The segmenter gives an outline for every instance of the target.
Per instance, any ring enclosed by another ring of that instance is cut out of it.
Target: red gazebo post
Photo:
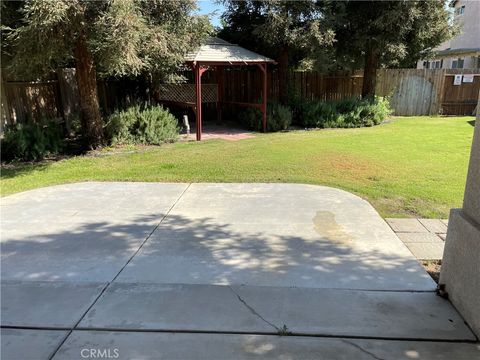
[[[202,102],[201,81],[202,74],[207,70],[198,63],[194,65],[195,78],[196,100],[196,140],[199,141],[201,140],[202,130]]]
[[[262,124],[263,132],[266,132],[267,128],[267,63],[260,63],[258,64],[257,64],[263,73],[263,85],[262,104],[261,109],[263,117],[262,118]]]
[[[219,124],[222,120],[222,113],[223,91],[223,66],[219,65],[215,67],[215,71],[217,83],[217,121]]]

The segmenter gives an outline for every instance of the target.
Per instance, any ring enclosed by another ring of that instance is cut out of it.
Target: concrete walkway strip
[[[185,331],[261,333],[277,333],[290,332],[297,334],[332,336],[358,336],[386,338],[464,340],[476,339],[453,308],[447,301],[431,293],[360,291],[273,287],[193,285],[113,284],[95,304],[79,325],[83,329],[93,328],[98,329]]]
[[[27,360],[50,359],[67,335],[68,331],[40,330],[14,329],[1,329],[1,360]],[[71,358],[74,359],[78,359],[78,355]]]
[[[56,354],[53,360],[65,360],[78,359],[83,349],[99,351],[122,360],[131,359],[156,360],[160,359],[177,360],[223,360],[227,359],[244,360],[262,359],[267,360],[279,359],[326,360],[433,360],[471,360],[480,358],[480,347],[476,344],[403,341],[318,338],[283,336],[207,334],[157,333],[142,333],[87,331],[74,331]]]
[[[242,332],[254,331],[265,332],[275,332],[275,329],[254,315],[240,303],[227,286],[198,285],[166,285],[144,284],[119,284],[113,283],[87,314],[77,327],[82,328],[107,328],[133,330],[132,329],[174,330],[237,331]]]
[[[413,232],[418,233],[422,232],[427,233],[430,231],[415,218],[389,218],[386,219],[388,223],[395,232]]]
[[[66,282],[53,282],[43,281],[39,282],[23,281],[6,281],[1,284],[1,326],[36,327],[48,327],[71,328],[77,323],[99,295],[106,284],[104,283],[88,283],[78,282],[74,283]]]

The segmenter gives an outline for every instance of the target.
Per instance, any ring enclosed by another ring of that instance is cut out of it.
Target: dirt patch
[[[422,261],[422,264],[425,269],[436,283],[438,284],[439,280],[440,273],[441,267],[441,260],[432,260],[428,261]]]
[[[321,155],[310,156],[305,160],[312,164],[315,164],[317,171],[325,175],[325,169],[328,169],[328,173],[337,176],[363,183],[367,185],[377,183],[383,180],[385,174],[388,174],[388,169],[385,165],[374,160],[366,159],[355,155],[336,153],[324,153]]]
[[[379,169],[376,165],[369,161],[366,161],[357,157],[354,157],[343,154],[339,154],[334,158],[329,160],[330,165],[334,168],[339,170],[343,170],[362,173],[370,173],[374,170]]]

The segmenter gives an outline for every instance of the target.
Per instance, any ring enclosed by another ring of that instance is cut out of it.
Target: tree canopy
[[[449,20],[449,14],[442,1],[347,1],[327,1],[318,2],[321,6],[324,21],[335,33],[335,45],[331,54],[332,66],[349,69],[364,68],[364,95],[374,95],[374,86],[375,70],[379,67],[412,67],[418,59],[427,56],[432,49],[448,39],[455,34],[456,30]]]
[[[151,72],[166,73],[174,71],[186,53],[199,43],[202,38],[211,30],[207,17],[191,15],[196,8],[195,0],[97,0],[93,1],[71,0],[29,0],[19,7],[19,2],[6,3],[5,6],[15,7],[20,16],[17,21],[9,22],[9,28],[4,29],[5,39],[11,47],[11,69],[18,73],[40,74],[64,65],[75,64],[74,49],[77,41],[81,36],[85,36],[88,49],[93,57],[98,75],[113,76],[137,75],[143,72]]]
[[[105,76],[134,76],[144,73],[165,76],[172,73],[183,60],[185,54],[198,44],[203,37],[212,29],[207,16],[194,16],[193,12],[196,8],[196,2],[192,0],[89,0],[31,0],[16,4],[5,4],[6,11],[2,11],[2,31],[7,44],[2,50],[10,52],[9,69],[17,74],[27,73],[33,75],[42,74],[49,70],[68,65],[76,68],[85,135],[92,148],[102,143],[102,125],[98,102],[96,83],[97,74]],[[7,15],[4,23],[3,12]]]
[[[364,69],[365,77],[364,95],[373,95],[375,71],[376,67],[412,67],[418,59],[428,56],[432,49],[455,34],[456,30],[449,20],[449,14],[444,1],[408,1],[404,0],[392,1],[334,1],[330,0],[308,1],[247,1],[225,0],[226,10],[222,17],[225,25],[220,35],[247,48],[265,53],[278,60],[280,71],[283,63],[300,65],[308,69],[319,69],[325,71]]]

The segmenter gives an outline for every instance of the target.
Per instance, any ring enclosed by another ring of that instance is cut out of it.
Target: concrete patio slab
[[[427,228],[428,231],[432,233],[446,233],[447,231],[447,225],[449,224],[446,224],[439,219],[419,219],[420,223]]]
[[[83,329],[94,328],[98,329],[184,331],[265,333],[278,333],[285,327],[292,333],[331,336],[361,336],[412,339],[476,340],[474,336],[450,304],[444,299],[429,293],[421,293],[292,288],[280,287],[181,285],[113,284],[92,308],[79,325]]]
[[[336,189],[314,186],[287,184],[193,184],[135,258],[126,268],[116,281],[135,282],[211,284],[243,284],[263,286],[285,286],[398,290],[431,290],[435,288],[435,284],[411,255],[409,251],[369,204],[356,196]]]
[[[397,233],[397,236],[405,243],[438,243],[442,244],[443,242],[440,237],[435,234],[431,233]]]
[[[155,223],[138,219],[137,221],[111,222],[92,222],[72,226],[69,224],[52,232],[43,233],[31,225],[22,229],[23,234],[19,234],[15,231],[2,233],[1,257],[2,278],[6,280],[57,280],[64,281],[69,280],[82,281],[105,282],[112,280],[115,276],[155,227]],[[155,222],[161,221],[156,218]]]
[[[280,225],[267,230],[259,226],[254,227],[244,226],[244,232],[229,230],[228,226],[209,226],[202,222],[192,222],[181,230],[172,230],[162,225],[115,281],[120,282],[207,284],[227,285],[232,284],[241,284],[263,286],[292,286],[303,287],[392,290],[434,290],[436,285],[413,258],[408,249],[396,237],[396,243],[336,243],[317,235],[311,234],[312,230],[303,226],[286,228]]]
[[[104,288],[105,284],[76,282],[77,283],[53,282],[40,282],[10,281],[1,283],[1,326],[7,326],[40,327],[50,327],[71,328],[77,323],[92,304]]]
[[[433,243],[406,243],[406,245],[412,253],[417,259],[424,260],[438,260],[443,258],[444,242],[440,243],[437,242]]]
[[[52,280],[111,281],[146,238],[150,234],[188,186],[184,184],[112,183],[79,183],[38,189],[2,198],[1,206],[2,218],[1,260],[2,280]]]
[[[113,356],[115,348],[118,352],[118,359],[139,359],[152,360],[157,359],[182,360],[205,359],[214,360],[237,359],[293,359],[312,360],[316,359],[341,360],[370,360],[374,359],[393,360],[452,360],[470,360],[480,358],[480,348],[477,344],[401,341],[316,338],[287,336],[239,335],[213,334],[146,333],[74,331],[57,353],[53,360],[70,360],[78,357],[81,349],[109,349]]]
[[[58,347],[67,335],[68,331],[40,330],[12,329],[1,329],[1,360],[16,360],[20,359],[25,360],[46,360],[51,358]],[[78,354],[76,356],[71,358],[78,358]]]
[[[62,347],[56,358],[80,358],[78,346],[120,346],[123,358],[191,357],[223,358],[295,356],[299,354],[318,358],[318,352],[351,358],[371,358],[370,351],[380,349],[380,358],[430,358],[443,353],[454,356],[462,350],[471,355],[475,345],[440,343],[444,339],[462,341],[473,338],[450,305],[434,295],[435,284],[392,230],[366,201],[344,191],[320,186],[292,184],[202,184],[82,183],[39,189],[1,199],[2,325],[71,328],[99,294],[104,283],[113,282],[81,322],[83,330],[76,329]],[[143,333],[157,330],[168,331],[174,328],[203,332],[212,328],[235,333],[275,333],[284,326],[290,331],[309,334],[334,334],[381,337],[414,337],[436,341],[434,347],[425,342],[353,342],[345,339],[319,339],[267,336],[259,338],[268,341],[246,351],[249,340],[241,335],[169,334]],[[36,332],[21,332],[8,334],[12,339],[1,352],[23,358],[21,348]],[[128,328],[128,333],[108,333],[105,327],[110,331]],[[410,245],[433,245],[428,243],[406,243]],[[39,350],[40,359],[48,356]],[[48,349],[53,343],[45,340]]]
[[[69,223],[73,221],[94,220],[98,221],[131,219],[155,213],[155,215],[164,215],[186,188],[188,184],[108,182],[85,182],[47,187],[28,191],[4,197],[1,202],[2,214],[2,224],[11,222],[23,224],[36,224],[47,223],[52,227],[58,222]]]
[[[415,218],[410,219],[398,218],[388,218],[384,220],[388,221],[387,222],[395,232],[428,232],[428,230]]]

